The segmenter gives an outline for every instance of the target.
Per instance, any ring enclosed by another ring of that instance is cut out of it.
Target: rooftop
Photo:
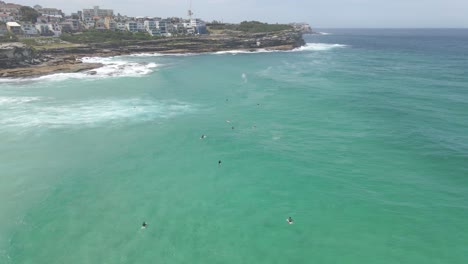
[[[21,25],[16,22],[9,22],[5,23],[7,24],[7,26],[13,27],[11,26],[16,27],[21,27]]]

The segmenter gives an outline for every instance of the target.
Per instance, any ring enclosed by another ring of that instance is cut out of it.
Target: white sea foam
[[[80,59],[85,63],[101,63],[105,66],[95,69],[96,75],[88,75],[88,77],[91,76],[95,78],[110,77],[139,77],[148,74],[152,72],[154,68],[158,66],[156,63],[145,63],[131,62],[123,60],[117,60],[114,58],[88,57]]]
[[[236,50],[220,51],[212,53],[210,54],[220,55],[229,54],[233,55],[240,54],[249,54],[262,53],[279,52],[274,50],[260,49],[258,49],[256,50],[251,51],[247,50]]]
[[[294,52],[315,51],[325,51],[337,48],[342,48],[347,47],[347,45],[339,44],[317,43],[307,43],[306,45],[296,48],[292,50],[276,50],[260,49],[252,51],[243,50],[239,50],[221,51],[213,53],[212,54],[220,55],[229,54],[235,55],[240,54],[248,54],[265,53],[286,52]]]
[[[202,54],[203,53],[136,53],[138,54],[134,54],[119,56],[120,57],[156,57],[173,56],[194,56]]]
[[[0,106],[5,105],[15,105],[27,103],[37,101],[41,99],[40,97],[12,97],[0,96]]]
[[[193,56],[203,54],[187,53],[172,54],[150,53],[142,53],[138,54],[104,58],[102,57],[85,57],[80,60],[84,63],[102,63],[103,67],[88,71],[77,73],[60,73],[34,78],[12,79],[0,79],[0,83],[16,83],[45,80],[54,81],[61,81],[69,79],[96,79],[114,77],[141,77],[150,74],[159,65],[155,63],[147,63],[133,62],[127,57],[147,57],[170,56]],[[316,43],[307,43],[306,45],[292,50],[285,51],[262,49],[258,49],[253,51],[243,50],[234,50],[213,52],[205,54],[218,55],[224,55],[228,54],[232,55],[243,54],[273,53],[278,52],[300,52],[325,51],[337,48],[343,48],[348,46],[346,45],[338,44]]]
[[[295,49],[292,51],[325,51],[338,48],[342,48],[347,47],[347,45],[339,44],[318,43],[317,43],[307,43],[306,45]]]
[[[121,56],[113,58],[138,57],[144,57],[179,56],[193,56],[206,54],[213,55],[226,55],[249,54],[267,53],[284,52],[290,52],[313,51],[323,51],[332,49],[346,47],[346,45],[338,44],[316,43],[307,43],[306,45],[292,50],[272,50],[261,48],[263,49],[249,50],[233,50],[221,51],[205,53],[172,53],[168,54],[158,53],[141,53]],[[107,63],[107,61],[112,59],[106,58],[86,58],[86,62],[94,62]]]
[[[332,35],[332,33],[322,32],[318,32],[318,34],[323,35]]]
[[[157,101],[135,98],[134,99],[106,100],[96,100],[86,101],[68,104],[60,104],[52,100],[26,105],[22,104],[10,105],[0,105],[8,111],[0,111],[0,128],[16,127],[33,128],[37,127],[54,128],[73,126],[97,126],[101,124],[112,124],[122,122],[146,122],[156,120],[167,119],[181,114],[188,113],[194,110],[193,106],[183,102],[175,101]],[[9,101],[22,101],[14,98]]]
[[[247,75],[244,73],[243,72],[241,76],[244,83],[245,81],[245,84],[248,80],[247,79]]]
[[[8,83],[12,83],[47,80],[50,81],[62,81],[68,79],[95,79],[115,77],[141,77],[154,71],[154,68],[158,67],[159,65],[155,63],[142,63],[123,60],[110,57],[109,58],[97,57],[85,57],[80,60],[84,63],[103,63],[102,67],[93,70],[76,73],[58,73],[34,78],[12,79],[2,79],[0,82]]]

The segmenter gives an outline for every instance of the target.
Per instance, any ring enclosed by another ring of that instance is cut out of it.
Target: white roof
[[[16,22],[7,22],[7,26],[13,27],[11,26],[17,27],[21,27],[21,25]]]

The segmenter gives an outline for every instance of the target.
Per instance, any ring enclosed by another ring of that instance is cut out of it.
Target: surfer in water
[[[143,229],[147,227],[147,223],[145,222],[143,222],[142,225],[141,229],[142,228]]]
[[[200,138],[201,139],[207,138],[206,137],[203,133]]]
[[[220,166],[222,162],[220,159],[218,162],[218,166]]]
[[[287,220],[288,224],[293,224],[293,219],[290,217],[289,216]]]

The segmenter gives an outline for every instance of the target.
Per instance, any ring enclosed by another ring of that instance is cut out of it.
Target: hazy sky
[[[319,0],[257,0],[253,1],[231,0],[192,0],[192,9],[196,16],[207,21],[216,20],[221,20],[225,22],[239,22],[245,20],[257,20],[274,23],[293,22],[308,22],[313,27],[319,28],[332,27],[447,27],[468,27],[468,0]],[[62,0],[3,0],[7,2],[11,2],[31,6],[38,4],[44,7],[53,7],[61,9],[67,14],[97,5],[104,9],[114,9],[114,12],[132,16],[153,16],[166,17],[171,16],[186,17],[189,6],[190,0]]]

